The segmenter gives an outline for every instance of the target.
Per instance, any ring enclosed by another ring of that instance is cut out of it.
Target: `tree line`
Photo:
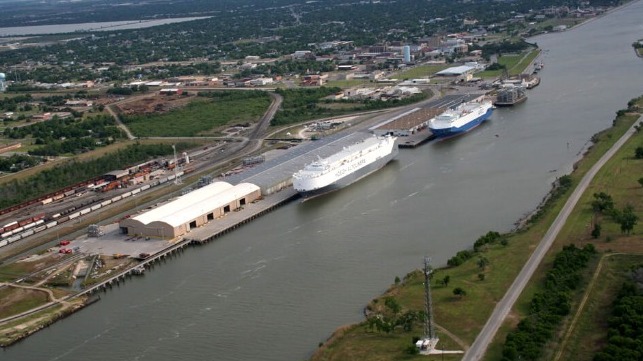
[[[527,316],[520,321],[516,329],[508,334],[502,351],[503,361],[526,360],[540,360],[543,354],[544,347],[547,342],[551,341],[563,320],[571,311],[571,298],[582,279],[582,275],[590,259],[597,253],[592,243],[580,248],[572,244],[564,247],[555,257],[552,268],[547,272],[544,282],[542,291],[535,294],[532,298]]]
[[[20,181],[15,179],[0,186],[0,208],[4,208],[24,202],[66,187],[73,184],[97,177],[113,170],[126,168],[153,158],[173,154],[172,145],[162,144],[142,144],[138,143],[98,158],[83,162],[75,160],[61,164]],[[191,143],[176,143],[177,153],[190,147]]]

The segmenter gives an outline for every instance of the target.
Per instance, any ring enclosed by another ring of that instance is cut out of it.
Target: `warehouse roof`
[[[436,73],[436,75],[456,76],[465,74],[470,72],[476,69],[476,67],[474,66],[462,65],[463,66],[451,67],[443,70]]]
[[[173,213],[164,216],[156,221],[165,223],[173,227],[177,227],[187,223],[203,215],[211,212],[215,209],[220,208],[261,188],[251,183],[242,183],[233,187],[201,199],[199,201],[184,205],[184,208],[175,208]],[[228,184],[224,182],[217,182],[220,183]]]
[[[233,186],[226,182],[215,182],[186,194],[172,201],[132,218],[132,219],[140,222],[143,224],[148,224],[155,221],[158,221],[167,217],[172,217],[186,209],[188,209],[197,203],[205,199],[208,199],[228,189],[233,188]]]

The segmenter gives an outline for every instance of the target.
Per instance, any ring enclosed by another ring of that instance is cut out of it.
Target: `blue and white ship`
[[[453,109],[449,109],[432,119],[429,123],[429,128],[435,137],[449,137],[464,133],[476,127],[489,118],[493,111],[494,107],[490,101],[484,101],[480,102],[470,102],[462,104]]]

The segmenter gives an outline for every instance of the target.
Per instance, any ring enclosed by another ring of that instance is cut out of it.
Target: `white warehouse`
[[[193,191],[161,206],[131,218],[123,219],[119,225],[122,232],[132,236],[141,236],[168,239],[172,239],[184,235],[192,230],[260,198],[261,192],[259,187],[250,183],[243,183],[233,186],[226,182],[216,182]]]

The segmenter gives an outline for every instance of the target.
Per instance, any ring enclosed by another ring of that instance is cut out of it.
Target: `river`
[[[303,203],[292,202],[203,247],[194,248],[101,296],[103,300],[1,352],[2,360],[220,360],[303,360],[310,356],[319,342],[325,340],[337,326],[362,320],[362,307],[399,277],[421,266],[426,254],[438,267],[457,251],[471,246],[476,238],[489,230],[510,231],[517,220],[534,209],[548,192],[554,179],[569,172],[595,133],[610,126],[617,110],[625,108],[628,100],[643,93],[643,61],[636,57],[630,45],[641,36],[642,0],[589,23],[564,33],[548,34],[533,39],[544,49],[541,85],[528,92],[529,100],[513,108],[497,109],[488,123],[461,137],[427,144],[413,150],[401,149],[398,159],[377,173],[341,191]]]
[[[0,37],[15,36],[52,34],[99,31],[111,31],[144,28],[174,23],[204,19],[208,17],[185,17],[183,18],[173,18],[149,20],[131,21],[98,22],[90,23],[64,24],[17,27],[10,27],[0,28]]]

